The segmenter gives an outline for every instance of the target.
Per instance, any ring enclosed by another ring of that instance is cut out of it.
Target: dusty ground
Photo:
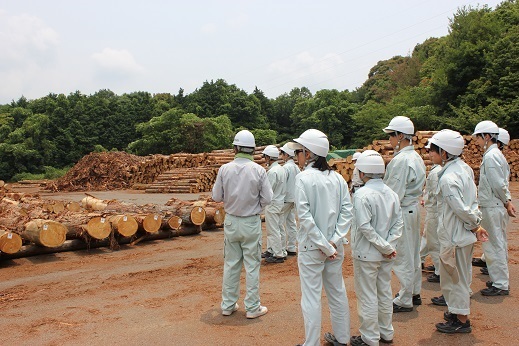
[[[103,249],[62,253],[0,261],[0,345],[291,345],[303,342],[304,330],[299,302],[300,291],[296,258],[290,258],[283,264],[261,265],[261,303],[269,308],[269,313],[259,319],[247,320],[243,308],[243,282],[239,311],[228,318],[220,315],[223,231],[215,230],[192,236],[140,243],[133,247],[124,246],[118,251]],[[472,315],[473,333],[468,335],[445,335],[435,331],[434,324],[442,320],[444,308],[430,304],[430,298],[439,295],[439,284],[424,282],[422,294],[424,304],[411,313],[394,315],[395,345],[502,345],[517,344],[519,296],[513,288],[519,287],[519,222],[514,218],[509,227],[511,295],[507,297],[484,297],[479,293],[488,278],[475,269],[473,282]],[[153,202],[164,203],[172,194],[158,195],[124,191],[92,193],[100,198],[115,198],[141,204]],[[349,259],[344,263],[344,274],[350,306],[352,335],[358,335],[358,321],[351,263]],[[324,297],[322,332],[331,331],[328,311]],[[52,194],[57,199],[80,200],[85,195],[80,193]],[[514,183],[512,194],[519,197],[519,183]],[[394,292],[399,284],[393,279],[392,285]],[[514,199],[515,206],[519,206],[519,200]],[[187,199],[197,196],[181,196]]]

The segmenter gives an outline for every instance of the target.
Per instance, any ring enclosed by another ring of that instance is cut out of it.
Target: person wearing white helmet
[[[360,177],[359,172],[357,167],[355,166],[353,171],[350,189],[352,194],[358,189],[364,185],[364,183]],[[360,152],[355,152],[352,157],[352,161],[356,161],[361,154]]]
[[[322,286],[324,286],[330,311],[333,333],[325,333],[324,338],[335,345],[346,345],[350,339],[350,321],[348,301],[342,273],[342,266],[344,258],[344,250],[343,243],[348,242],[345,238],[350,228],[352,220],[352,205],[347,184],[342,176],[330,168],[326,160],[329,149],[328,137],[322,132],[315,129],[309,129],[293,140],[299,144],[293,146],[299,162],[305,169],[296,176],[295,191],[296,210],[299,219],[298,244],[298,262],[301,287],[301,304],[305,328],[305,346],[320,346]]]
[[[282,245],[281,228],[282,210],[284,205],[284,201],[286,193],[286,181],[287,177],[285,169],[278,164],[279,150],[275,145],[267,145],[262,153],[266,161],[268,170],[267,176],[273,191],[272,201],[265,209],[265,220],[267,235],[267,250],[262,255],[266,262],[271,263],[283,263],[285,255],[284,250],[285,246]]]
[[[433,302],[437,305],[447,305],[448,311],[444,313],[445,323],[436,323],[436,330],[445,333],[470,333],[472,329],[468,317],[470,313],[470,285],[472,280],[471,261],[474,245],[477,240],[486,241],[489,234],[480,225],[482,220],[480,210],[478,209],[476,187],[467,165],[463,163],[460,157],[464,147],[464,139],[458,132],[450,130],[443,130],[433,135],[426,147],[432,162],[443,167],[438,173],[438,237],[440,245],[440,271],[442,296],[433,298]],[[436,303],[442,300],[442,304]]]
[[[404,226],[403,233],[399,240],[399,254],[393,266],[393,270],[400,282],[400,289],[393,302],[393,309],[395,313],[412,311],[414,305],[421,305],[421,283],[422,279],[421,272],[420,245],[420,220],[419,201],[425,181],[426,169],[422,158],[415,151],[411,140],[414,133],[414,125],[408,117],[398,116],[393,118],[387,127],[382,130],[390,136],[389,141],[395,152],[394,156],[387,166],[384,182],[394,191],[398,194],[402,211]]]
[[[498,146],[499,146],[501,150],[503,147],[508,145],[510,141],[510,136],[509,132],[505,129],[501,128],[499,128],[498,139],[497,137],[498,142]]]
[[[355,193],[353,202],[354,222],[352,226],[351,243],[354,272],[354,280],[357,299],[357,307],[360,323],[360,335],[351,338],[351,346],[364,345],[376,346],[379,342],[388,343],[393,342],[394,332],[392,324],[393,306],[392,308],[391,271],[397,252],[397,244],[403,229],[403,222],[399,199],[398,195],[382,181],[385,170],[384,160],[380,154],[372,150],[362,152],[356,161],[355,166],[359,171],[360,177],[365,185]]]
[[[283,252],[284,256],[295,256],[297,253],[296,234],[297,236],[297,227],[295,215],[295,178],[300,172],[299,167],[295,164],[294,159],[295,154],[294,150],[289,148],[289,143],[287,143],[281,147],[281,157],[285,162],[283,166],[287,174],[286,187],[286,193],[282,212],[281,225],[281,240],[283,247]]]
[[[509,167],[506,159],[498,147],[499,128],[494,122],[486,120],[477,124],[473,135],[476,137],[476,142],[484,151],[482,162],[480,168],[480,174],[478,190],[479,206],[483,216],[482,226],[489,232],[489,242],[482,244],[490,280],[485,289],[481,290],[481,294],[487,296],[502,296],[509,295],[508,249],[506,229],[510,216],[515,218],[515,208],[511,201],[511,196],[509,188]]]
[[[273,193],[264,168],[254,162],[253,157],[255,146],[255,140],[253,134],[245,129],[236,134],[233,142],[235,155],[235,160],[220,167],[212,191],[212,199],[218,202],[223,201],[226,214],[224,222],[224,264],[222,290],[222,315],[227,316],[238,310],[238,302],[240,291],[240,276],[243,263],[246,273],[246,294],[244,300],[247,318],[256,318],[267,313],[268,309],[260,304],[259,285],[262,235],[260,213],[271,201]]]

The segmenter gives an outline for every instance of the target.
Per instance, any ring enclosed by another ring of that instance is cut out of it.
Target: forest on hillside
[[[176,95],[167,93],[153,94],[143,91],[117,95],[109,90],[101,90],[89,96],[76,91],[68,95],[51,93],[38,99],[29,100],[22,96],[16,101],[0,106],[0,179],[9,180],[20,178],[24,173],[37,174],[70,167],[86,154],[95,151],[116,150],[141,155],[183,152],[195,153],[231,147],[233,135],[239,129],[248,128],[256,135],[257,145],[282,143],[297,136],[308,128],[318,128],[329,136],[332,147],[337,149],[362,147],[375,138],[384,137],[382,130],[393,116],[405,115],[414,120],[416,130],[454,129],[466,134],[471,133],[477,122],[488,118],[507,129],[513,138],[519,138],[519,0],[506,0],[494,9],[485,6],[460,8],[451,18],[448,35],[440,38],[431,38],[417,45],[410,56],[396,56],[372,66],[365,83],[354,91],[321,89],[313,94],[303,85],[272,99],[267,97],[258,87],[251,94],[222,79],[207,81],[192,93],[186,95],[181,88]]]

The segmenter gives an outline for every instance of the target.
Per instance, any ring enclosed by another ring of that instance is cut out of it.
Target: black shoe
[[[505,290],[496,288],[495,286],[491,286],[491,287],[484,289],[483,289],[480,291],[483,296],[500,296],[509,295],[509,290]]]
[[[430,282],[439,283],[440,281],[440,276],[435,274],[430,274],[432,275],[427,276],[427,281]]]
[[[388,344],[392,344],[393,342],[392,338],[391,340],[387,340],[382,338],[379,339],[380,343]]]
[[[484,268],[480,268],[480,272],[485,275],[489,275],[488,270],[488,268],[486,267],[482,267]]]
[[[328,332],[324,334],[324,339],[329,343],[335,346],[345,346],[348,344],[346,343],[342,343],[338,342],[334,335],[331,333]]]
[[[413,305],[422,305],[422,300],[420,294],[416,295],[413,295],[412,297],[412,301]]]
[[[443,306],[447,306],[447,304],[443,295],[436,297],[431,298],[431,300],[434,305]]]
[[[268,252],[270,251],[266,251],[261,254],[261,258],[265,258],[272,257],[272,253]]]
[[[448,321],[452,321],[456,319],[457,319],[457,314],[453,314],[447,311],[445,312],[444,313],[444,320]]]
[[[472,266],[481,267],[487,267],[487,263],[480,258],[473,258],[472,261]]]
[[[287,251],[287,255],[290,256],[296,256],[297,254],[297,252],[295,251]]]
[[[393,313],[405,312],[409,312],[413,311],[413,307],[406,307],[400,306],[394,303],[393,304]]]
[[[426,272],[434,272],[435,270],[435,266],[433,265],[429,265],[431,266],[423,267],[422,266],[422,270]]]
[[[437,322],[436,327],[439,332],[452,334],[453,333],[469,333],[472,331],[470,323],[470,320],[468,320],[464,323],[462,323],[456,316],[456,319],[443,323],[438,323]]]
[[[363,341],[361,336],[352,336],[350,339],[351,346],[362,346],[369,345]]]
[[[284,263],[284,258],[282,257],[269,256],[271,257],[265,257],[265,261],[269,263]]]
[[[487,281],[486,283],[486,287],[489,288],[491,288],[493,285],[493,281]]]

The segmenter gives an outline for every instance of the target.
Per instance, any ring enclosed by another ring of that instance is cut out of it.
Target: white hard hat
[[[272,158],[276,158],[276,160],[279,156],[279,152],[278,148],[274,145],[269,145],[265,147],[265,149],[261,153]]]
[[[358,159],[358,157],[362,154],[359,152],[355,152],[353,155],[352,160],[354,161]]]
[[[508,131],[502,128],[499,128],[498,140],[504,144],[504,145],[508,145],[510,141],[510,136]]]
[[[295,151],[289,147],[289,142],[287,142],[280,148],[281,150],[282,151],[292,157],[295,156]]]
[[[462,136],[459,132],[448,129],[445,129],[438,132],[431,137],[425,148],[430,149],[431,144],[434,144],[443,150],[450,154],[458,156],[462,153],[465,144],[464,140]]]
[[[473,135],[489,133],[487,134],[496,134],[496,136],[499,132],[499,128],[494,122],[487,120],[478,123],[475,128]]]
[[[414,133],[414,125],[412,121],[407,117],[403,116],[397,116],[392,119],[387,127],[382,130],[386,133],[399,132],[406,134],[411,135],[415,134]]]
[[[255,145],[255,140],[254,136],[250,131],[246,130],[241,130],[236,134],[234,138],[233,145],[239,146],[242,147],[248,147],[253,148],[257,145]]]
[[[355,166],[358,170],[364,173],[383,174],[385,171],[385,165],[384,160],[381,155],[377,152],[373,150],[367,150],[360,154],[356,161]]]
[[[318,156],[325,157],[327,156],[329,149],[329,142],[327,136],[322,132],[318,130],[314,129],[309,129],[302,133],[299,138],[294,139],[294,141],[304,146],[313,153]]]

